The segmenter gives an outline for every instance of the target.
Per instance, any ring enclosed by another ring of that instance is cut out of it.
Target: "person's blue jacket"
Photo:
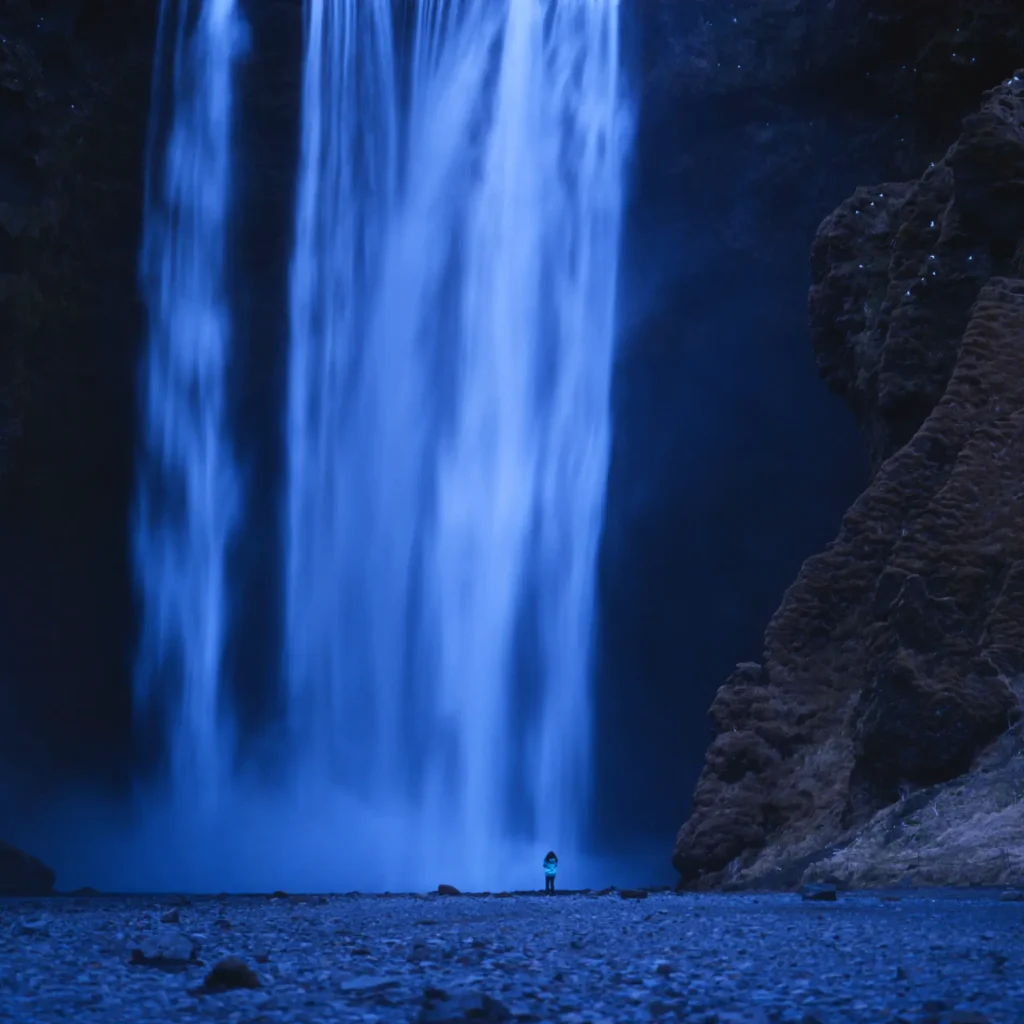
[[[545,875],[547,877],[555,877],[558,865],[558,861],[554,852],[549,852],[545,858],[543,863]]]

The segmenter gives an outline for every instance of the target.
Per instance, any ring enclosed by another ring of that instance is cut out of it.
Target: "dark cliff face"
[[[0,9],[0,440],[0,691],[3,758],[19,767],[13,787],[26,796],[32,784],[71,765],[99,773],[115,771],[127,729],[128,706],[119,698],[130,644],[131,596],[126,540],[135,404],[135,357],[144,322],[136,288],[136,256],[142,204],[142,164],[157,2],[5,0]]]
[[[811,864],[850,842],[877,812],[922,787],[935,787],[970,771],[1019,719],[1021,534],[1019,523],[1024,471],[1019,459],[1024,306],[1020,183],[1024,166],[1024,79],[1012,71],[1024,61],[1021,23],[1012,5],[966,4],[891,6],[882,22],[913,46],[873,70],[921,138],[936,138],[946,123],[953,146],[944,155],[925,145],[912,179],[861,187],[821,224],[813,245],[809,320],[820,369],[828,384],[846,398],[867,440],[875,475],[824,552],[807,561],[768,626],[762,660],[739,666],[719,691],[710,710],[715,735],[695,794],[693,811],[678,837],[673,861],[687,884],[793,883]],[[906,77],[927,70],[927,93],[943,100],[941,117],[923,111]],[[952,861],[931,882],[956,880]]]

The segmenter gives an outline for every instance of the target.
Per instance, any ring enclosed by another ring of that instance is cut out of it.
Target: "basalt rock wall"
[[[5,0],[0,5],[0,583],[0,766],[13,794],[29,800],[36,785],[57,770],[114,772],[124,747],[129,708],[119,697],[130,640],[131,598],[127,537],[135,398],[136,351],[144,324],[135,277],[143,192],[143,157],[158,3],[153,0]]]
[[[715,736],[694,796],[693,813],[678,835],[673,859],[684,885],[790,884],[836,850],[855,842],[859,830],[891,806],[982,769],[993,749],[1017,730],[1024,663],[1024,529],[1024,446],[1024,75],[1009,74],[964,121],[955,145],[912,180],[860,188],[823,222],[813,243],[809,313],[814,347],[825,381],[846,397],[864,432],[875,467],[872,483],[849,511],[833,544],[807,561],[767,628],[763,660],[740,666],[719,691],[710,710]],[[983,830],[972,832],[974,846],[987,842]],[[939,874],[928,881],[971,881]],[[946,874],[967,870],[951,859]]]

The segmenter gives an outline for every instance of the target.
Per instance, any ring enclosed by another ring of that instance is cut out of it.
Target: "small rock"
[[[180,922],[180,912],[176,907],[164,913],[161,917],[161,922],[165,924],[176,924]]]
[[[620,890],[619,894],[622,899],[633,899],[638,900],[645,899],[649,896],[647,890],[637,889],[624,889]]]
[[[898,966],[895,973],[895,979],[898,981],[903,981],[907,980],[908,976],[907,972],[902,966]]]
[[[257,974],[241,957],[229,956],[217,962],[207,975],[202,986],[195,991],[201,994],[214,994],[239,989],[257,989],[261,985]]]
[[[276,890],[270,894],[269,899],[287,899],[289,894],[282,890]]]
[[[348,992],[372,992],[397,985],[398,981],[394,978],[377,976],[361,976],[347,979],[341,983],[342,990]]]
[[[805,885],[800,889],[802,899],[806,901],[829,902],[833,902],[837,901],[837,888],[833,885]]]
[[[18,922],[17,929],[18,933],[24,936],[34,936],[45,937],[49,935],[49,920],[43,916],[38,918],[26,919]]]
[[[467,992],[451,994],[439,989],[427,989],[424,995],[420,1013],[417,1019],[418,1024],[468,1024],[473,1021],[477,1024],[499,1024],[512,1020],[512,1014],[504,1004],[484,993]]]
[[[68,896],[75,897],[93,897],[101,895],[100,891],[90,886],[85,886],[74,890],[67,894]]]
[[[144,939],[137,948],[131,949],[130,964],[137,966],[145,966],[173,970],[193,965],[197,962],[200,947],[196,941],[183,932],[175,930],[166,930]]]
[[[456,896],[461,895],[460,890],[453,886],[448,884],[440,884],[437,889],[438,895],[445,896]]]
[[[56,877],[55,872],[36,858],[5,842],[0,841],[0,896],[46,896],[52,893]]]
[[[1017,889],[1009,889],[1004,891],[1000,894],[999,899],[1002,902],[1024,902],[1024,891]]]
[[[947,1018],[947,1024],[992,1024],[991,1018],[987,1015],[979,1011],[971,1010],[961,1010],[952,1012]]]

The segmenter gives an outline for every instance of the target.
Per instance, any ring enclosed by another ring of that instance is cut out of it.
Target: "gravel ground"
[[[0,1022],[238,1022],[248,1024],[328,1024],[334,1022],[556,1021],[571,1024],[659,1020],[727,1024],[742,1022],[1004,1024],[1024,1023],[1024,903],[1003,901],[991,893],[841,894],[837,903],[806,902],[797,895],[652,895],[638,900],[612,895],[513,896],[99,897],[0,901]]]

